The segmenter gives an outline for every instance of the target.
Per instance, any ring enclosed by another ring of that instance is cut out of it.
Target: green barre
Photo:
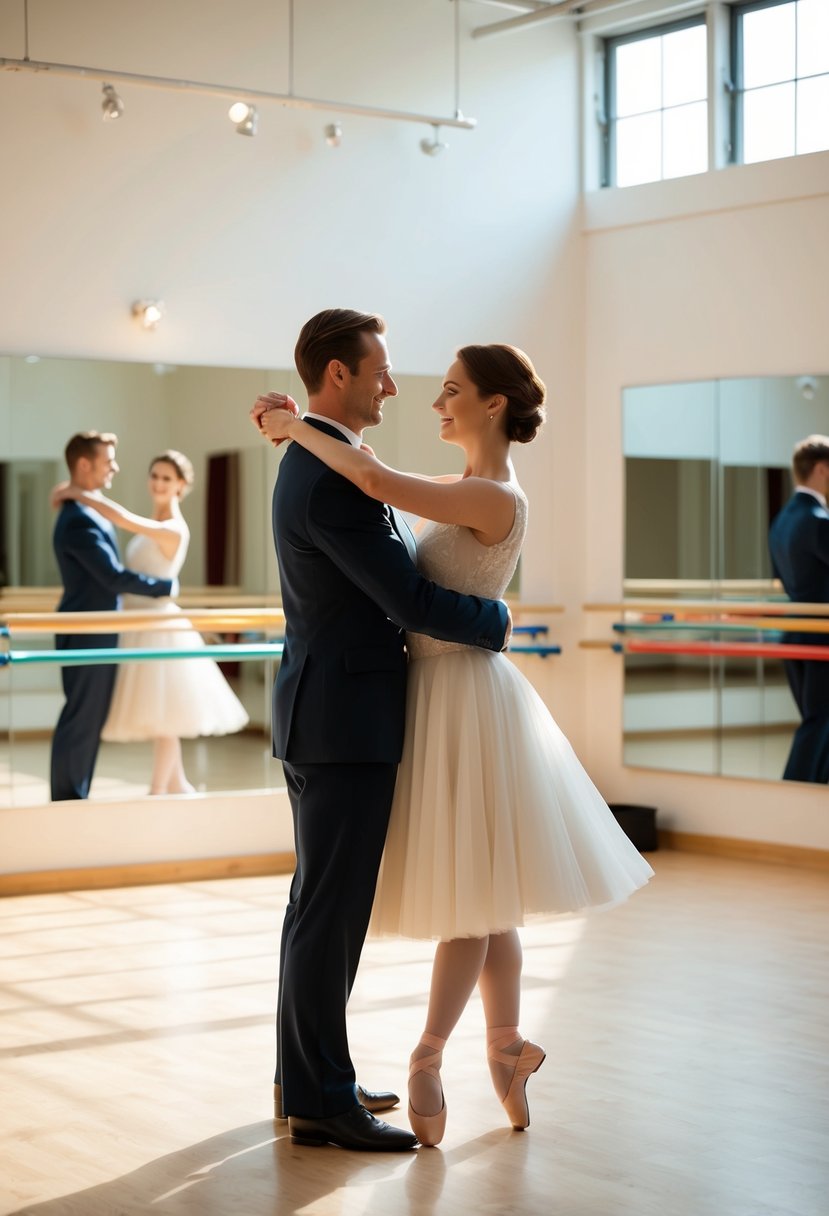
[[[616,622],[611,626],[616,633],[652,633],[675,632],[726,633],[756,634],[762,632],[783,632],[774,628],[774,620],[770,618],[768,628],[764,630],[758,629],[756,625],[746,625],[735,623],[704,622],[696,623],[685,621],[664,621],[649,623]]]
[[[201,648],[179,649],[122,648],[110,647],[95,649],[79,649],[28,651],[11,651],[0,655],[0,666],[41,663],[55,663],[62,666],[79,665],[102,665],[114,663],[200,658],[243,661],[261,658],[278,658],[283,652],[283,643],[207,645]]]

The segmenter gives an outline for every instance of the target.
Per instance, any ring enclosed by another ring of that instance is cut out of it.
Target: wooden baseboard
[[[184,882],[292,873],[296,862],[293,853],[272,853],[244,856],[130,864],[76,869],[0,874],[0,897],[122,887],[180,883]]]
[[[186,882],[292,873],[296,861],[292,852],[244,856],[130,864],[76,869],[0,874],[0,897],[123,887],[181,883]],[[680,851],[829,872],[829,851],[774,843],[694,834],[662,829],[658,833],[660,847]]]
[[[829,850],[824,850],[769,842],[703,835],[660,829],[658,833],[660,846],[674,850],[725,857],[733,859],[768,863],[821,871],[829,871]]]

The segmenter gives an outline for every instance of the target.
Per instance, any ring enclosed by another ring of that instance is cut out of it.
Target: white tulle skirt
[[[171,661],[155,660],[125,663],[118,667],[111,706],[101,737],[106,741],[134,742],[163,737],[191,738],[229,734],[241,730],[248,722],[248,714],[213,660],[197,658]],[[125,633],[120,636],[120,647],[162,649],[202,649],[205,644],[199,633],[186,629]],[[174,606],[167,606],[167,612],[179,612]]]
[[[533,687],[505,656],[471,648],[413,660],[409,667],[406,736],[369,933],[435,940],[483,936],[523,925],[530,918],[608,906],[621,902],[646,883],[654,872],[624,834]]]

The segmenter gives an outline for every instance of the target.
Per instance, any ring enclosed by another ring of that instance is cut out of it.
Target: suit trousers
[[[277,1058],[276,1083],[281,1084],[285,1114],[321,1119],[344,1113],[356,1104],[355,1073],[349,1053],[346,1025],[346,1005],[352,989],[371,912],[380,862],[385,842],[398,764],[293,764],[283,761],[293,818],[296,860],[282,931],[277,1019]]]
[[[98,665],[65,667],[61,669],[63,687],[66,699],[53,735],[51,751],[51,797],[53,801],[83,799],[88,797],[100,742],[100,735],[108,714],[117,669],[115,665]],[[57,638],[58,648],[65,649],[81,643],[86,648],[117,645],[117,636],[105,635],[76,638],[69,634]]]
[[[784,666],[791,690],[802,719],[793,739],[783,778],[816,783],[829,783],[829,661],[803,660],[786,660]],[[815,635],[793,632],[788,635],[789,642],[803,644],[815,644]]]

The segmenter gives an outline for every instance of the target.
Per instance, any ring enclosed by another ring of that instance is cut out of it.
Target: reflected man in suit
[[[117,610],[121,592],[158,597],[178,594],[178,580],[152,578],[124,568],[121,562],[114,526],[94,510],[69,499],[62,504],[55,524],[53,544],[64,588],[58,612]],[[88,798],[102,731],[108,712],[116,673],[116,665],[63,666],[62,681],[66,700],[53,735],[51,755],[51,796],[53,801]],[[109,488],[119,468],[115,458],[116,435],[89,430],[72,436],[64,451],[71,484],[90,494]],[[56,635],[56,649],[117,647],[117,634]]]
[[[499,652],[506,644],[509,616],[505,603],[451,592],[425,579],[416,569],[414,541],[404,520],[385,505],[370,498],[299,445],[291,443],[281,462],[273,498],[273,525],[286,623],[284,651],[274,690],[273,721],[274,755],[282,759],[294,822],[296,862],[282,933],[277,1020],[276,1112],[288,1115],[292,1140],[302,1144],[333,1144],[356,1150],[406,1150],[418,1144],[413,1135],[375,1118],[372,1112],[396,1103],[396,1094],[369,1095],[356,1086],[346,1033],[346,1010],[369,921],[403,742],[406,680],[404,629]],[[382,422],[384,400],[397,394],[380,316],[335,308],[316,315],[302,327],[294,358],[309,397],[308,422],[343,442],[360,446],[363,431]],[[286,397],[274,394],[258,399],[251,412],[253,423],[272,405],[286,405]]]
[[[792,602],[829,603],[829,511],[826,504],[829,491],[829,436],[812,435],[796,444],[793,455],[794,495],[772,523],[769,536],[769,546],[774,571]],[[790,687],[802,719],[794,737],[783,779],[829,783],[829,661],[788,660],[784,663]],[[786,634],[786,642],[829,646],[829,634],[791,632]]]

